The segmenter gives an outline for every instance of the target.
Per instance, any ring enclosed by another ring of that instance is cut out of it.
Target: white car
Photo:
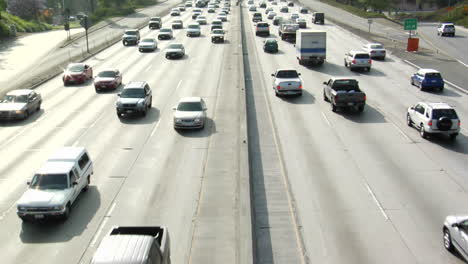
[[[468,260],[468,216],[464,215],[460,215],[458,216],[447,216],[444,222],[443,229],[443,235],[444,247],[449,251],[453,253],[455,249],[467,262]]]
[[[438,35],[442,36],[446,35],[454,37],[455,35],[455,25],[452,23],[442,23],[438,25],[437,34]]]
[[[155,39],[151,38],[145,38],[141,40],[138,45],[138,48],[140,52],[148,51],[155,51],[157,48],[157,43]]]
[[[198,21],[199,25],[206,25],[207,23],[207,21],[206,16],[198,16],[196,20],[197,23]]]
[[[386,50],[383,45],[384,44],[376,43],[368,43],[363,46],[362,49],[363,50],[369,53],[371,59],[380,59],[384,60],[386,56]]]
[[[174,120],[173,118],[174,125],[174,129],[193,128],[198,128],[203,129],[206,122],[206,105],[204,101],[201,97],[186,97],[179,100],[177,105],[173,107],[174,113]]]
[[[268,13],[267,18],[267,19],[271,19],[270,20],[274,18],[277,14],[276,12],[272,11]]]
[[[218,13],[217,19],[221,20],[222,22],[226,22],[227,20],[227,15],[224,13],[220,13],[219,15]]]
[[[164,39],[172,39],[173,37],[173,32],[171,28],[161,28],[158,34],[158,38],[159,40]]]
[[[408,126],[417,128],[420,132],[421,137],[426,138],[432,134],[441,134],[449,136],[453,141],[457,137],[460,131],[460,120],[455,110],[449,105],[445,103],[440,103],[420,102],[408,108],[406,117]]]
[[[255,5],[251,5],[249,8],[249,11],[253,12],[257,11],[257,7]]]
[[[166,48],[166,52],[165,57],[168,59],[179,58],[183,58],[185,55],[185,49],[182,43],[172,43]]]
[[[173,8],[170,13],[171,16],[180,16],[180,10],[177,8]]]
[[[197,23],[192,23],[187,26],[186,36],[188,37],[192,37],[194,36],[199,37],[201,34],[200,25]]]

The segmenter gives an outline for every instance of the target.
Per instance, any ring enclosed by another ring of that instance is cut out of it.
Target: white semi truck
[[[305,65],[316,64],[320,65],[323,64],[326,58],[326,31],[308,30],[298,30],[296,34],[296,56],[300,65]]]

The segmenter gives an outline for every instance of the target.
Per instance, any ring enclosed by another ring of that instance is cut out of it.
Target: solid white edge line
[[[328,125],[329,126],[331,126],[331,124],[327,117],[326,116],[322,111],[321,113],[324,119]]]
[[[153,129],[150,135],[150,137],[154,137],[153,136],[155,133],[160,123],[160,118],[157,123]]]
[[[389,218],[387,214],[385,212],[379,201],[377,199],[374,193],[371,189],[369,185],[367,183],[365,184],[368,191],[375,202],[379,208],[379,209],[386,220],[389,220]]]
[[[90,247],[94,247],[96,245],[97,241],[100,236],[100,235],[113,211],[116,205],[116,204],[114,201],[113,203],[108,211],[104,216],[104,220],[103,221],[99,227],[90,245]]]
[[[457,59],[457,61],[466,67],[468,67],[468,64],[466,64],[460,60]]]
[[[399,127],[395,124],[391,122],[391,123],[397,130],[401,135],[409,141],[411,142],[411,140]]]

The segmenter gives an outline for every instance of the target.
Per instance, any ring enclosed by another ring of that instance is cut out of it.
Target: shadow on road
[[[147,111],[146,117],[138,114],[128,115],[124,115],[124,116],[120,118],[120,121],[125,124],[136,125],[141,125],[155,123],[159,120],[160,116],[160,112],[159,109],[153,107]],[[117,116],[116,114],[116,118],[118,118]]]
[[[385,117],[377,110],[371,106],[367,104],[366,103],[365,109],[362,113],[357,111],[357,110],[352,109],[348,110],[344,110],[340,109],[337,113],[339,113],[344,117],[349,120],[358,123],[386,123]]]
[[[280,96],[281,99],[287,102],[294,104],[311,104],[315,103],[315,97],[310,93],[306,90],[303,90],[302,92],[302,96],[288,95],[286,95]]]
[[[199,138],[208,137],[216,133],[216,124],[213,119],[207,117],[205,125],[205,127],[201,129],[177,129],[176,132],[180,135],[184,137],[195,138]]]
[[[88,191],[81,194],[73,205],[69,219],[65,221],[58,219],[35,223],[23,222],[21,231],[19,235],[20,238],[23,243],[44,243],[63,242],[68,241],[83,234],[84,230],[86,230],[90,222],[97,212],[101,205],[101,196],[96,186],[91,185]]]
[[[439,134],[429,136],[428,140],[441,146],[442,147],[446,148],[448,150],[463,154],[468,154],[468,137],[460,133],[457,137],[456,140],[450,140],[447,136],[443,135],[437,135]]]

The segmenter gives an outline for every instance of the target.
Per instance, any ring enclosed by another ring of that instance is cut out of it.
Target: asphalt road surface
[[[327,61],[322,67],[307,67],[298,65],[293,44],[279,40],[279,54],[264,54],[262,47],[264,38],[255,36],[250,13],[245,6],[239,9],[233,1],[232,11],[224,27],[228,31],[225,44],[211,44],[208,26],[202,26],[201,38],[187,38],[184,29],[175,31],[175,39],[158,42],[158,51],[140,54],[136,47],[123,47],[120,42],[87,60],[96,71],[113,66],[123,72],[124,83],[134,80],[147,80],[153,90],[153,107],[146,117],[118,120],[115,110],[116,91],[96,94],[91,83],[64,87],[60,75],[36,88],[44,97],[43,110],[24,121],[2,123],[0,130],[0,238],[0,255],[3,263],[88,263],[102,238],[112,225],[165,224],[171,231],[172,263],[283,263],[464,263],[461,259],[443,249],[441,227],[446,214],[467,213],[468,165],[468,132],[465,128],[454,142],[438,137],[423,140],[416,130],[406,125],[406,108],[419,101],[444,101],[455,107],[463,122],[468,113],[467,95],[449,86],[441,93],[423,92],[409,84],[409,75],[415,69],[390,53],[385,61],[374,61],[370,72],[352,72],[343,66],[343,53],[361,47],[366,41],[334,25],[308,25],[309,29],[327,30]],[[96,167],[90,190],[79,198],[68,221],[39,224],[22,224],[16,215],[15,203],[26,188],[26,182],[52,151],[64,145],[86,146]],[[367,95],[368,103],[363,113],[332,112],[329,103],[322,100],[322,82],[333,76],[355,77]],[[209,122],[202,131],[175,132],[172,126],[172,107],[181,96],[203,96],[207,102]],[[304,89],[302,98],[276,97],[271,86],[271,73],[278,68],[293,68],[302,73]],[[185,44],[187,56],[180,60],[168,60],[162,55],[166,46],[175,41]],[[192,19],[189,9],[181,14],[185,27]],[[157,31],[144,28],[141,35],[156,37]],[[271,37],[277,38],[277,26],[270,26]],[[166,17],[162,20],[167,26],[174,18]],[[207,13],[209,22],[216,15]]]

